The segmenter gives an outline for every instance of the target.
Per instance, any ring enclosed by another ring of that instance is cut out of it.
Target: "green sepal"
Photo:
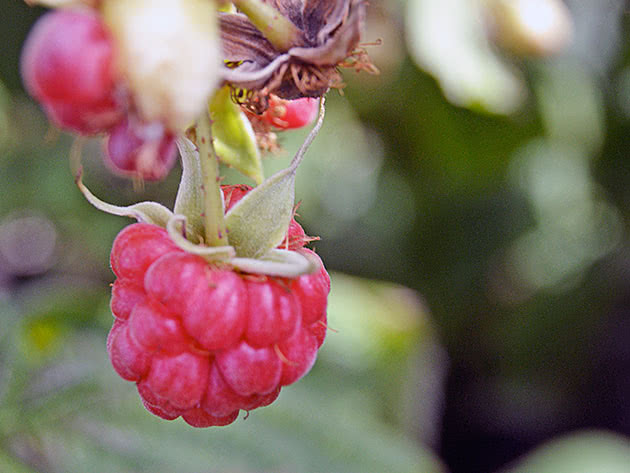
[[[320,269],[320,263],[308,253],[296,251],[277,249],[272,249],[260,258],[232,258],[228,263],[235,268],[247,273],[281,277],[294,278],[306,274],[314,273]]]
[[[229,86],[225,86],[218,90],[209,104],[210,116],[212,120],[212,130],[214,149],[221,162],[236,169],[259,184],[264,180],[262,162],[254,131],[248,119],[239,106],[232,101]]]
[[[113,215],[134,218],[139,222],[154,224],[166,229],[168,221],[173,217],[173,213],[166,207],[156,202],[150,201],[142,202],[128,206],[118,206],[104,202],[91,193],[87,187],[82,183],[82,172],[78,171],[76,178],[76,182],[78,187],[88,202],[98,209],[105,212]]]
[[[276,173],[243,197],[226,215],[226,225],[228,232],[230,245],[234,247],[238,257],[247,258],[260,258],[281,243],[288,229],[293,213],[295,194],[295,177],[297,169],[306,151],[319,131],[323,123],[324,113],[324,98],[320,104],[320,111],[317,123],[293,159],[289,167]]]
[[[181,138],[177,140],[177,145],[181,156],[182,168],[182,174],[174,206],[174,214],[186,217],[186,225],[187,233],[192,233],[197,236],[204,235],[204,218],[203,220],[204,204],[203,195],[201,190],[203,186],[203,178],[199,160],[199,153],[194,144],[189,140],[185,138]]]
[[[168,222],[166,228],[170,238],[176,245],[186,252],[200,256],[210,262],[217,261],[223,261],[227,262],[235,256],[234,248],[230,246],[224,246],[210,247],[193,243],[189,240],[184,228],[187,228],[186,221],[186,217],[182,215],[173,215]]]
[[[236,254],[241,257],[252,258],[260,257],[281,243],[287,231],[292,217],[295,194],[295,169],[287,168],[272,176],[243,197],[226,215],[226,224],[230,244],[236,249]]]

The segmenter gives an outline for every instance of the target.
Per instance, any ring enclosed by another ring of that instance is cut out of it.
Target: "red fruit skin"
[[[247,281],[248,295],[248,323],[245,337],[249,345],[260,348],[273,345],[289,337],[295,330],[301,317],[301,307],[293,292],[272,279],[257,280],[253,279]]]
[[[247,293],[242,279],[233,272],[223,271],[215,271],[206,276],[207,285],[200,288],[192,294],[188,304],[182,315],[184,325],[197,341],[202,348],[209,350],[220,350],[233,345],[239,340],[244,332],[247,323],[246,310]]]
[[[148,372],[151,362],[150,354],[137,344],[129,335],[128,327],[124,322],[116,321],[115,322],[108,336],[107,345],[108,351],[112,365],[118,374],[124,379],[130,381],[139,381]]]
[[[192,294],[196,292],[199,287],[208,285],[205,274],[210,273],[208,266],[204,260],[197,256],[183,252],[172,251],[166,253],[154,260],[144,275],[143,284],[147,294],[157,300],[169,310],[175,312],[184,310],[188,303]]]
[[[220,187],[223,193],[225,206],[225,214],[253,188],[247,185],[242,184],[240,185],[225,185]]]
[[[216,417],[212,415],[200,408],[188,410],[186,413],[182,414],[183,419],[191,426],[199,428],[204,428],[214,426],[223,426],[228,425],[235,421],[238,416],[238,410],[229,415],[222,417]]]
[[[63,102],[75,104],[90,104],[103,102],[109,98],[114,87],[113,68],[113,45],[109,34],[97,13],[86,9],[77,10],[63,9],[50,12],[41,17],[30,32],[24,47],[21,60],[22,74],[28,91],[37,99],[53,102]]]
[[[210,371],[207,391],[201,405],[205,411],[214,416],[220,417],[229,415],[240,409],[249,402],[249,397],[236,394],[227,384],[223,378],[216,363],[213,363]]]
[[[144,275],[149,266],[164,254],[173,251],[182,252],[170,239],[165,229],[149,224],[139,223],[130,225],[121,231],[114,242],[110,258],[111,267],[116,276],[135,282],[141,287],[144,283]]]
[[[163,228],[139,222],[121,230],[113,245],[111,259],[112,269],[118,278],[113,286],[111,306],[115,319],[108,338],[107,348],[113,367],[122,378],[136,383],[142,401],[148,411],[163,419],[172,420],[181,416],[190,426],[201,427],[228,425],[236,419],[240,410],[249,410],[268,405],[277,398],[282,387],[294,383],[310,370],[326,334],[326,301],[331,282],[323,266],[318,272],[292,279],[242,274],[227,267],[212,266],[200,257],[184,252],[172,242]],[[245,186],[230,186],[223,189],[227,208],[251,190]],[[299,252],[310,252],[302,247],[307,240],[296,222],[293,230],[300,238]],[[311,251],[308,257],[318,259]]]
[[[175,317],[170,316],[159,302],[149,298],[147,301],[136,304],[131,313],[127,325],[131,338],[147,351],[152,353],[157,352],[172,354],[177,354],[186,350],[190,344],[189,338],[181,325],[181,322]]]
[[[269,108],[261,115],[261,119],[265,122],[274,127],[281,130],[301,128],[313,122],[317,116],[319,100],[314,98],[301,98],[293,100],[284,100],[277,97],[271,97],[269,101]]]
[[[327,317],[325,313],[321,319],[311,324],[307,329],[316,337],[318,344],[318,349],[322,345],[325,339],[327,331]]]
[[[308,330],[300,327],[292,336],[278,345],[278,349],[284,357],[280,384],[284,386],[291,384],[304,376],[312,367],[315,362],[318,350],[320,345],[316,337]]]
[[[110,130],[106,145],[106,162],[115,173],[130,177],[153,181],[160,180],[166,177],[176,162],[177,154],[175,136],[158,123],[142,123],[135,120],[123,119]]]
[[[121,112],[114,98],[115,83],[113,42],[101,19],[95,12],[85,9],[60,9],[45,14],[35,25],[26,40],[21,59],[21,69],[25,87],[34,98],[42,103],[50,119],[59,127],[84,134],[93,134],[106,130],[120,119]]]
[[[243,334],[247,320],[246,308],[247,294],[245,284],[240,276],[231,271],[221,270],[210,271],[206,262],[200,257],[183,253],[172,253],[164,256],[152,265],[145,278],[145,287],[148,294],[160,301],[169,309],[179,313],[184,327],[204,350],[217,350],[229,346],[237,342]]]
[[[278,386],[281,375],[281,361],[272,347],[256,348],[252,347],[245,342],[241,342],[239,345],[217,353],[216,362],[221,373],[228,386],[236,393],[243,396],[249,396],[253,394],[267,394],[271,392]]]
[[[321,261],[317,254],[310,250],[306,249],[299,250],[306,253],[313,259],[319,262],[320,266],[320,270],[316,273],[301,276],[293,280],[290,288],[301,305],[303,323],[307,325],[311,324],[319,319],[326,314],[327,302],[327,296],[330,291],[330,278]]]
[[[161,407],[154,405],[148,403],[145,399],[141,397],[142,402],[145,408],[151,413],[165,420],[174,420],[180,416],[180,412],[176,410],[170,410],[166,409],[166,410]]]
[[[75,104],[64,102],[48,102],[42,101],[43,108],[46,113],[48,118],[54,125],[63,130],[74,132],[78,134],[89,136],[104,132],[108,130],[118,122],[122,117],[123,111],[118,105],[112,97],[103,102],[91,104]]]
[[[110,308],[114,317],[120,320],[127,320],[135,305],[145,300],[146,296],[142,287],[127,280],[119,279],[114,282],[112,289],[112,294]]]
[[[168,400],[170,404],[179,409],[190,409],[199,404],[205,392],[208,380],[209,368],[209,361],[207,357],[196,353],[184,352],[175,356],[155,356],[152,361],[151,368],[147,375],[145,382],[146,388],[157,396]]]
[[[148,411],[167,420],[173,420],[181,415],[182,411],[174,407],[167,399],[157,396],[147,385],[146,381],[137,382],[137,389],[143,404]]]

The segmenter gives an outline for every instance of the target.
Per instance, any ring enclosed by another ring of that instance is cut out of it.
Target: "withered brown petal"
[[[279,53],[254,25],[250,21],[244,14],[237,14],[219,13],[219,21],[224,57],[226,61],[235,63],[248,62],[263,67],[270,63]]]
[[[347,19],[349,10],[352,8],[351,4],[357,2],[349,0],[304,0],[303,5],[304,31],[308,39],[318,45],[323,44],[334,31]]]
[[[304,45],[315,46],[320,45],[324,38],[340,25],[350,8],[351,0],[263,0],[268,4],[274,7],[304,32],[308,43]]]
[[[224,78],[235,86],[253,90],[261,89],[274,79],[269,91],[284,91],[283,98],[294,98],[298,96],[318,96],[328,87],[333,86],[339,75],[333,69],[345,60],[357,46],[365,18],[367,0],[263,0],[277,9],[304,32],[304,44],[292,48],[286,53],[278,52],[261,33],[243,14],[224,14],[220,16],[221,37],[226,60],[232,63],[230,70],[225,71]],[[302,70],[310,68],[317,79],[313,81],[313,88],[308,87],[305,91],[304,79],[297,85],[294,73],[293,81],[288,75],[278,84],[278,77],[282,77],[285,72],[279,71],[288,61],[293,69],[297,64]]]
[[[329,23],[320,31],[319,36],[321,36],[318,46],[310,48],[304,47],[296,47],[289,50],[289,54],[304,61],[318,66],[327,65],[334,65],[343,61],[359,43],[362,29],[364,23],[367,3],[363,0],[353,0],[348,11],[336,11],[335,13],[342,16],[336,18],[340,21],[336,27],[334,22]],[[311,0],[309,1],[315,2],[318,0]]]

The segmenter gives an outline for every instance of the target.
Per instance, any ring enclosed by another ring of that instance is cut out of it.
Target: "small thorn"
[[[339,331],[330,327],[324,322],[321,320],[320,320],[316,323],[318,323],[328,330],[329,330],[335,333],[338,333]]]
[[[277,344],[274,344],[274,349],[276,353],[282,362],[290,366],[297,366],[297,363],[292,361],[288,360],[284,354],[282,353]]]

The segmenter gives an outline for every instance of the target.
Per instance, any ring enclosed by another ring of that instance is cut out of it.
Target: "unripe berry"
[[[22,75],[26,89],[36,100],[40,101],[49,117],[54,123],[62,128],[85,134],[91,134],[104,131],[120,120],[121,112],[114,98],[113,48],[110,36],[97,14],[90,10],[61,9],[46,14],[34,26],[27,39],[22,53],[21,64]]]
[[[314,121],[318,112],[318,99],[305,97],[293,100],[287,100],[281,99],[275,96],[271,96],[269,100],[269,107],[261,116],[262,120],[272,126],[279,129],[294,129],[306,126]]]
[[[117,123],[121,118],[122,114],[122,110],[116,103],[112,97],[101,103],[85,104],[76,104],[65,102],[51,102],[41,101],[42,106],[49,120],[58,128],[83,135],[93,135],[105,132]]]
[[[128,176],[140,178],[146,180],[160,180],[167,176],[175,163],[177,155],[175,140],[175,136],[169,132],[159,123],[141,123],[134,120],[124,119],[111,130],[107,140],[106,149],[107,162],[114,171]]]
[[[113,246],[110,264],[118,278],[113,287],[111,307],[116,318],[108,339],[108,351],[114,368],[122,378],[137,383],[138,391],[147,410],[164,419],[172,420],[180,416],[189,424],[196,427],[227,425],[236,419],[240,410],[249,410],[268,405],[278,397],[281,388],[298,380],[310,370],[326,334],[326,301],[330,285],[324,266],[317,272],[292,279],[243,274],[227,267],[211,265],[199,256],[184,252],[173,243],[164,229],[150,224],[133,224],[121,231]],[[247,186],[224,186],[222,190],[228,208],[250,191]],[[309,258],[318,259],[317,255],[302,247],[308,239],[300,237],[299,252],[310,252]],[[294,221],[289,229],[299,236],[305,234],[299,225]]]

